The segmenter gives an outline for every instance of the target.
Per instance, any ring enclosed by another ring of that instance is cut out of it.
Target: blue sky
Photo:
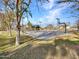
[[[28,19],[34,24],[39,24],[40,25],[41,23],[41,26],[45,26],[49,24],[57,24],[57,22],[56,18],[60,18],[61,22],[66,22],[67,23],[74,24],[75,22],[78,18],[76,17],[71,17],[74,16],[79,15],[79,11],[75,11],[73,10],[79,6],[73,8],[69,8],[75,4],[74,2],[68,3],[64,3],[58,4],[54,3],[57,1],[55,0],[50,0],[48,1],[50,2],[45,4],[44,2],[44,4],[40,6],[39,4],[39,12],[38,9],[36,6],[35,0],[32,0],[31,7],[30,7],[33,17],[34,18]],[[73,12],[73,13],[70,12],[74,11]]]
[[[43,3],[43,5],[40,5],[38,2],[39,8],[39,10],[38,10],[36,2],[36,0],[32,0],[32,2],[30,6],[30,11],[31,9],[32,15],[34,17],[28,19],[33,23],[31,24],[35,24],[33,25],[37,24],[43,26],[47,26],[49,24],[57,24],[57,22],[56,18],[60,18],[61,22],[66,22],[67,23],[74,24],[75,22],[78,18],[76,17],[71,17],[74,16],[79,15],[79,11],[75,11],[73,10],[79,6],[78,4],[77,6],[73,8],[69,8],[74,5],[76,4],[73,2],[72,2],[68,3],[70,2],[57,4],[55,2],[59,0],[49,0],[49,3]],[[3,7],[2,3],[0,1],[0,9],[4,8]],[[23,22],[26,23],[27,23],[27,18],[23,19]],[[73,12],[73,13],[70,12],[74,11]]]

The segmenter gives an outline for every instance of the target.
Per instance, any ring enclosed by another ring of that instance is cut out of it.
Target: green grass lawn
[[[15,46],[16,33],[15,31],[12,31],[12,37],[9,36],[9,32],[5,31],[0,31],[0,52],[3,52],[7,50],[7,49],[12,47]],[[21,38],[20,43],[21,44],[32,39],[32,37],[21,34]]]
[[[25,41],[25,43],[20,45],[17,47],[10,48],[8,51],[13,51],[14,54],[11,53],[8,55],[13,54],[8,58],[13,59],[54,59],[52,58],[57,59],[74,59],[72,58],[76,59],[79,59],[78,54],[79,56],[78,52],[79,54],[78,50],[79,52],[79,49],[75,50],[76,49],[72,47],[75,47],[73,46],[78,44],[74,44],[75,42],[76,41],[64,40],[60,39],[56,39],[54,42],[52,38],[51,40],[45,41],[47,40],[37,40],[30,43],[32,44],[27,44],[30,42],[26,43]],[[5,56],[7,56],[6,53]],[[53,44],[54,43],[56,44]]]
[[[11,41],[9,40],[13,40],[15,38],[16,34],[17,33],[13,31],[12,33],[12,37],[9,36],[9,32],[5,31],[0,31],[0,46],[2,46],[7,44]]]
[[[79,41],[78,37],[79,39],[79,34],[72,34],[74,33],[67,35],[62,36],[64,35],[59,36],[54,39],[50,39],[46,41],[47,40],[39,40],[33,41],[31,42],[33,46],[39,46],[41,44],[49,44],[58,45],[56,46],[61,45],[59,46],[64,45],[71,45],[71,46],[75,45],[79,45]],[[4,31],[0,31],[0,53],[2,53],[8,51],[12,51],[12,49],[17,48],[15,45],[16,32],[14,31],[12,31],[12,37],[10,37],[8,32]],[[25,42],[30,41],[28,40],[33,40],[33,38],[32,37],[21,34],[21,36],[20,45],[24,43]]]

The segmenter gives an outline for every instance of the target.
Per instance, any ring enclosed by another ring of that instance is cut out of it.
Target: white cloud
[[[57,5],[54,4],[54,0],[49,0],[51,1],[47,4],[42,6],[44,7],[42,8],[46,8],[45,9],[50,11],[46,11],[49,13],[43,16],[37,21],[32,21],[33,24],[40,24],[39,21],[40,21],[42,25],[44,25],[56,23],[56,20],[54,20],[58,17],[62,17],[61,16],[62,11],[65,11],[63,10],[71,6],[72,5],[74,4],[72,3],[68,4],[70,3],[62,3]],[[55,7],[56,8],[52,9],[51,8],[54,6],[55,5]],[[51,9],[52,10],[48,10],[50,9]]]
[[[47,10],[52,8],[54,5],[54,1],[56,0],[49,0],[49,2],[42,5],[43,8]]]
[[[58,17],[61,17],[61,14],[63,10],[71,6],[72,4],[73,3],[68,4],[70,3],[62,3],[58,5],[53,9],[48,11],[48,14],[47,14],[39,19],[39,21],[40,21],[44,24],[56,23],[56,20],[54,20]],[[46,6],[46,10],[47,8],[49,9],[50,8],[51,4],[49,7],[49,8]],[[44,5],[44,7],[45,7],[45,6]]]
[[[55,6],[57,7],[53,9],[48,12],[48,13],[49,14],[44,17],[50,20],[52,20],[56,18],[56,17],[60,17],[61,16],[61,12],[65,10],[63,9],[65,9],[71,6],[72,4],[73,3],[68,4],[70,3],[63,3],[61,4],[57,5],[59,6]]]

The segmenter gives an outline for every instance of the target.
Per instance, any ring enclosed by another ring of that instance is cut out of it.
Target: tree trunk
[[[20,44],[19,42],[20,40],[20,29],[17,28],[16,33],[16,46]]]
[[[11,26],[11,24],[9,24],[9,36],[12,37]]]
[[[17,24],[16,27],[16,43],[15,41],[16,46],[19,45],[20,35],[20,29],[18,25],[20,25],[19,23],[19,19],[18,15],[19,17],[18,13],[18,9],[19,11],[18,6],[19,0],[16,0],[16,12],[17,10],[16,15]]]

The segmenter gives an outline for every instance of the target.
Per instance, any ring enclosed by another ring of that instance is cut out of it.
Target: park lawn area
[[[5,43],[5,44],[8,43],[10,41],[10,38],[12,40],[16,36],[16,32],[15,31],[12,31],[12,37],[9,36],[9,32],[6,31],[0,31],[0,46]],[[11,38],[12,38],[12,39]]]
[[[52,39],[45,40],[43,39],[44,40],[40,39],[42,40],[37,40],[33,42],[32,42],[34,46],[36,46],[40,44],[48,44],[61,45],[69,45],[74,46],[75,45],[79,45],[79,33],[77,31],[77,34],[73,33],[68,34],[60,35]]]
[[[79,32],[76,32],[68,34],[60,35],[52,39],[47,40],[47,41],[43,39],[43,40],[34,41],[33,44],[37,45],[38,44],[43,44],[41,43],[46,44],[50,44],[63,45],[63,44],[70,45],[79,45]]]
[[[9,32],[5,31],[0,31],[0,53],[6,51],[6,49],[8,49],[15,46],[16,33],[15,31],[12,31],[12,37],[9,36]],[[32,37],[24,35],[25,34],[21,34],[21,38],[20,43],[21,44],[32,39]]]
[[[55,40],[57,44],[66,44],[64,43],[71,45],[79,45],[79,32],[73,32],[69,34],[61,35],[56,37]]]
[[[10,43],[9,45],[10,40],[14,40],[15,36],[16,36],[16,32],[14,31],[12,31],[12,37],[9,36],[9,32],[7,31],[0,31],[0,53],[4,51],[5,48],[11,47]]]
[[[26,43],[25,45],[28,45],[29,43],[28,43],[30,40],[33,40],[31,43],[33,45],[33,47],[39,46],[40,44],[48,45],[48,44],[52,44],[52,45],[70,45],[70,46],[73,46],[73,45],[79,45],[79,35],[78,34],[77,35],[73,33],[70,34],[67,34],[67,35],[60,35],[60,36],[58,36],[55,38],[54,39],[44,40],[44,39],[43,40],[41,39],[41,40],[38,40],[31,37],[30,36],[23,35],[23,34],[21,35],[20,46],[21,44]],[[4,33],[4,34],[2,34],[0,33],[0,53],[2,53],[8,51],[9,52],[13,51],[13,50],[16,50],[17,46],[15,46],[15,37],[16,37],[16,32],[12,32],[13,34],[12,34],[12,37],[8,36],[8,32],[3,31],[2,33]],[[9,43],[11,41],[13,42],[11,44]],[[34,40],[33,39],[34,39]],[[27,42],[27,43],[26,42]],[[15,48],[15,49],[14,49]]]

